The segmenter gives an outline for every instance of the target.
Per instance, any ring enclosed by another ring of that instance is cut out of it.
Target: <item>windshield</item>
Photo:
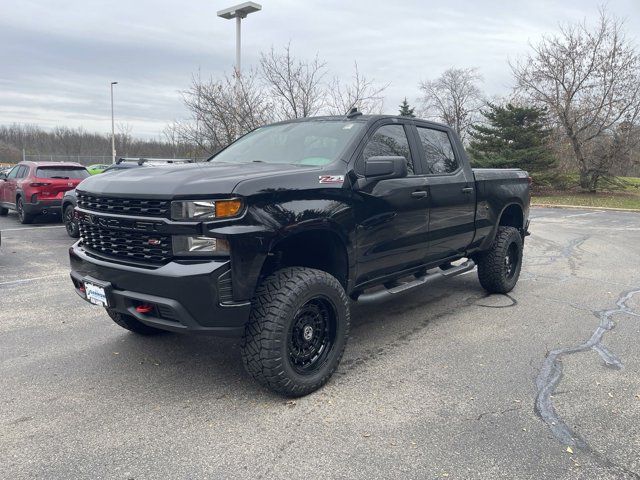
[[[325,166],[338,158],[350,141],[363,128],[363,123],[348,121],[306,121],[262,127],[244,136],[209,160],[213,162],[232,163],[248,163],[255,162],[277,164],[288,164],[312,166]]]
[[[85,168],[77,167],[38,167],[36,171],[36,178],[47,178],[52,179],[56,178],[63,179],[83,179],[91,176]]]

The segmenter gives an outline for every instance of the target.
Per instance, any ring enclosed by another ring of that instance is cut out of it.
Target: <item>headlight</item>
[[[239,199],[226,199],[224,200],[204,200],[182,201],[173,201],[171,208],[171,216],[173,220],[184,221],[205,221],[226,218],[230,218],[239,215],[242,209],[242,201]]]
[[[229,255],[229,242],[223,239],[201,236],[173,236],[173,253],[177,256],[202,256],[225,255]]]

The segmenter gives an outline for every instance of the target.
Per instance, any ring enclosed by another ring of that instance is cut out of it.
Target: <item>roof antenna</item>
[[[353,106],[349,111],[346,116],[350,119],[358,116],[361,116],[362,114],[358,109],[356,106]]]

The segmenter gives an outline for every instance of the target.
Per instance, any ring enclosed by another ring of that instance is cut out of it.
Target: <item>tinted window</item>
[[[86,169],[79,167],[39,167],[36,171],[36,178],[45,178],[76,179],[83,179],[89,177],[90,175]]]
[[[409,176],[414,174],[413,163],[410,154],[409,144],[403,125],[386,125],[379,128],[370,139],[365,147],[363,154],[364,159],[375,156],[403,156],[407,161],[407,168]]]
[[[29,167],[24,165],[20,167],[20,169],[17,174],[16,178],[21,179],[19,178],[24,178],[28,176],[29,168]]]
[[[12,179],[17,177],[18,170],[22,169],[21,168],[21,166],[15,166],[17,167],[13,167],[13,168],[9,173],[7,177]]]
[[[213,162],[236,163],[248,163],[255,162],[277,164],[287,164],[317,166],[326,165],[336,160],[354,137],[362,128],[362,123],[347,121],[305,121],[262,127],[244,136],[210,159]]]
[[[452,173],[458,169],[458,163],[456,159],[447,133],[443,131],[420,127],[417,128],[424,152],[425,160],[425,165],[428,174],[441,174]]]

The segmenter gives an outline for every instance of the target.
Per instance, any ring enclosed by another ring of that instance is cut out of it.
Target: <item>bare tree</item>
[[[130,151],[133,141],[132,133],[133,131],[133,127],[131,124],[124,122],[119,122],[116,126],[117,133],[115,134],[116,150],[119,154],[119,156],[126,156],[130,155],[129,149]]]
[[[483,102],[483,95],[478,85],[483,80],[475,68],[449,68],[437,79],[424,81],[420,83],[419,87],[423,94],[421,101],[422,105],[421,114],[426,117],[441,121],[454,129],[463,141],[466,139],[467,130],[478,118]]]
[[[292,55],[290,44],[282,52],[278,52],[272,47],[270,52],[260,54],[260,72],[262,79],[272,98],[276,112],[276,116],[282,120],[312,116],[318,113],[324,105],[324,92],[322,81],[326,73],[326,64],[320,60],[317,54],[312,61],[299,60]]]
[[[632,44],[625,38],[622,21],[609,15],[602,9],[596,28],[590,28],[585,22],[561,26],[559,34],[547,37],[533,47],[533,52],[521,61],[511,65],[519,89],[533,101],[546,106],[570,143],[580,175],[580,186],[585,189],[596,191],[599,181],[608,178],[615,162],[631,147],[630,139],[640,115],[640,57]]]
[[[328,85],[327,94],[327,112],[331,115],[343,115],[350,111],[354,106],[364,113],[375,114],[382,113],[384,102],[384,98],[383,93],[389,85],[388,83],[382,86],[377,86],[374,80],[368,79],[360,73],[357,62],[354,62],[354,72],[351,78],[351,83],[347,84],[343,84],[338,77],[334,77]]]
[[[179,136],[182,140],[196,145],[207,153],[214,153],[249,131],[273,120],[273,108],[270,100],[258,83],[256,72],[247,72],[239,76],[225,76],[220,80],[211,79],[205,83],[194,77],[190,89],[184,92],[184,101],[191,114],[191,120],[184,122],[177,122],[172,125],[170,135]]]
[[[195,145],[204,152],[215,153],[248,131],[275,120],[284,120],[311,116],[324,112],[343,115],[355,105],[366,113],[380,113],[383,105],[383,93],[388,85],[379,86],[361,74],[356,63],[351,83],[343,84],[336,78],[327,83],[323,80],[328,70],[317,54],[311,62],[294,57],[289,44],[283,51],[273,49],[260,55],[259,70],[203,81],[198,74],[193,77],[191,87],[182,94],[191,118],[184,121],[177,121],[167,126],[163,135],[171,145]]]

